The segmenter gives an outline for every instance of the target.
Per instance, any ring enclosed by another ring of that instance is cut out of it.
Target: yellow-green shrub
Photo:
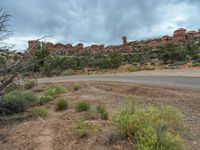
[[[136,145],[139,150],[161,150],[159,149],[165,150],[170,149],[174,150],[174,146],[175,148],[176,149],[181,149],[182,144],[182,140],[179,136],[180,131],[181,132],[183,125],[182,115],[179,111],[174,108],[170,107],[164,107],[146,106],[146,107],[141,104],[135,103],[134,101],[127,104],[127,102],[123,107],[113,114],[112,120],[114,124],[118,129],[120,133],[131,139],[131,142]]]
[[[35,115],[38,116],[39,116],[44,118],[48,116],[49,114],[48,110],[44,108],[39,108],[35,110]]]
[[[54,86],[49,87],[47,91],[45,92],[45,96],[46,95],[50,96],[55,97],[60,94],[64,92],[64,89],[61,87],[53,85]]]
[[[55,110],[56,108],[56,111],[60,111],[65,110],[68,108],[68,104],[66,100],[62,99],[61,99],[57,102],[56,106]]]
[[[81,101],[77,103],[75,107],[76,112],[88,111],[90,108],[90,104],[84,101]]]

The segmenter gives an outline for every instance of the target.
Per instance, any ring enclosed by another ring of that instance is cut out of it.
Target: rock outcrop
[[[164,36],[160,38],[148,40],[139,41],[127,42],[127,37],[125,36],[122,37],[122,44],[120,45],[112,45],[108,46],[100,45],[93,45],[86,47],[81,43],[78,43],[78,44],[74,46],[71,44],[66,44],[58,43],[54,44],[49,42],[45,44],[47,44],[47,48],[50,53],[50,54],[63,55],[76,55],[89,54],[106,53],[112,51],[118,51],[124,53],[131,53],[137,50],[142,50],[146,48],[154,48],[157,46],[169,43],[173,43],[176,44],[186,42],[195,38],[200,38],[200,29],[197,31],[188,31],[187,33],[187,30],[183,28],[179,28],[181,29],[176,30],[173,35],[172,37],[167,35]],[[31,40],[33,41],[28,41],[28,50],[33,51],[39,48],[40,46],[40,42],[36,40]]]

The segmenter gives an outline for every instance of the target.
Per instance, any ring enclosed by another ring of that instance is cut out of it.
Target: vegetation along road
[[[88,76],[70,76],[56,77],[46,78],[42,78],[37,81],[40,83],[53,83],[58,82],[77,81],[112,81],[125,82],[129,82],[143,84],[159,86],[169,87],[185,89],[188,88],[186,89],[200,90],[200,78],[198,77],[193,77],[175,76],[157,76],[159,75],[153,76],[146,76],[128,75],[90,75]]]

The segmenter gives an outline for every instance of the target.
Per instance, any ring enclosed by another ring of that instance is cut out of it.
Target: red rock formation
[[[72,44],[67,44],[64,46],[68,49],[73,48]]]
[[[186,29],[182,28],[181,28],[177,30],[176,30],[173,35],[173,40],[175,43],[178,42],[184,42],[186,39]]]
[[[28,42],[28,50],[32,52],[33,52],[38,49],[40,48],[40,42],[37,40],[31,40],[29,41]]]
[[[150,48],[148,47],[154,48],[157,46],[164,44],[171,43],[176,43],[185,42],[188,40],[195,38],[200,38],[200,29],[196,32],[197,31],[192,31],[186,32],[186,29],[181,28],[181,29],[176,30],[173,35],[173,37],[166,35],[161,38],[156,39],[139,41],[127,42],[127,40],[126,36],[122,36],[122,44],[120,45],[111,45],[106,47],[103,45],[93,45],[86,47],[84,47],[82,43],[78,43],[74,48],[71,44],[66,44],[58,43],[54,45],[53,43],[45,43],[47,44],[47,48],[51,55],[52,54],[68,54],[72,55],[76,54],[80,55],[86,53],[96,54],[99,53],[107,53],[113,51],[119,51],[123,53],[130,53],[136,50],[141,50],[145,48]],[[39,41],[35,40],[31,41],[28,41],[28,46],[29,44],[28,50],[32,51],[37,49],[41,46],[40,45]]]
[[[127,37],[125,36],[122,37],[123,46],[126,46],[127,44]]]
[[[46,42],[47,49],[50,53],[54,51],[54,47],[55,48],[53,43],[48,42],[47,44]]]

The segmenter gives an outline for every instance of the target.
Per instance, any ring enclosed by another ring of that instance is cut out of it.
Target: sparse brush
[[[90,126],[89,123],[82,120],[80,120],[76,122],[74,126],[74,129],[73,129],[75,133],[76,134],[80,137],[82,137],[87,136],[90,130]]]
[[[76,85],[75,83],[73,87],[74,91],[77,91],[81,89],[82,88],[80,84],[76,83]]]
[[[200,62],[193,62],[192,65],[194,67],[200,67]]]
[[[39,116],[44,118],[48,116],[49,114],[48,110],[44,108],[39,108],[37,109],[36,109],[34,113],[35,113],[36,116]]]
[[[108,120],[108,113],[109,112],[105,111],[101,113],[101,119],[106,120]]]
[[[75,107],[76,112],[88,111],[90,108],[90,104],[84,101],[81,101],[77,103]]]
[[[41,105],[42,105],[48,102],[53,100],[54,98],[52,96],[48,95],[42,95],[39,99],[39,100],[38,104]]]
[[[67,101],[63,100],[65,99],[61,99],[57,102],[56,106],[55,110],[56,108],[56,111],[60,111],[65,110],[68,108],[68,104]]]
[[[107,113],[105,105],[97,105],[96,110],[97,112],[101,114],[101,119],[106,120],[108,120],[108,111]]]
[[[183,120],[182,115],[179,111],[174,108],[170,107],[166,107],[144,106],[142,104],[138,104],[134,102],[129,102],[122,106],[122,108],[115,112],[112,117],[112,120],[114,124],[119,130],[119,132],[123,135],[127,136],[131,140],[132,144],[136,144],[137,145],[139,150],[148,149],[154,149],[156,150],[161,149],[165,150],[170,149],[174,150],[177,149],[181,149],[182,145],[182,141],[180,137],[179,138],[179,134],[182,130],[183,124]]]
[[[98,113],[102,113],[106,111],[105,105],[98,105],[96,106],[96,110]]]
[[[47,91],[45,92],[45,96],[46,95],[50,96],[55,97],[60,94],[64,92],[64,89],[62,87],[56,86],[55,86],[56,85],[49,87]]]

